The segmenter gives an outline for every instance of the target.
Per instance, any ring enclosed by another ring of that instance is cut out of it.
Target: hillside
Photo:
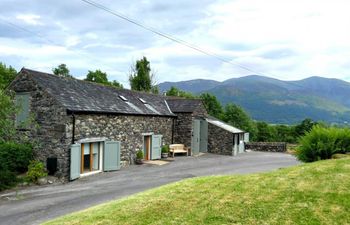
[[[190,225],[203,224],[323,224],[350,224],[350,200],[350,172],[349,167],[350,159],[340,159],[336,160],[326,160],[278,170],[273,172],[248,175],[214,176],[193,178],[167,185],[119,200],[113,201],[56,219],[45,224],[140,224],[186,224]]]
[[[161,91],[168,90],[172,85],[183,90],[197,94],[204,92],[208,92],[213,94],[224,104],[232,102],[241,106],[251,115],[253,119],[265,121],[271,123],[275,123],[290,124],[297,123],[308,117],[316,120],[320,120],[332,123],[344,124],[350,121],[350,83],[341,80],[318,77],[312,77],[297,81],[286,81],[254,75],[238,78],[234,78],[221,82],[209,80],[196,80],[177,82],[167,82],[159,85]]]

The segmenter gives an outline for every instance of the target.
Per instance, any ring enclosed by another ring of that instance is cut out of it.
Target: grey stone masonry
[[[165,117],[148,116],[116,115],[101,115],[85,114],[79,115],[75,115],[75,139],[76,141],[87,138],[106,138],[110,140],[121,141],[121,159],[122,165],[133,164],[135,157],[136,151],[143,149],[143,133],[151,133],[163,135],[163,139],[162,140],[163,144],[171,144],[172,136],[173,118]],[[67,136],[72,137],[72,123],[67,131]]]
[[[276,152],[286,152],[287,148],[287,146],[285,142],[250,142],[245,144],[246,149],[247,149],[255,151]]]
[[[208,126],[208,152],[217,154],[226,155],[233,155],[233,136],[234,134],[219,127],[209,123]]]
[[[29,140],[34,143],[34,155],[36,159],[46,163],[46,159],[49,157],[57,157],[58,161],[58,171],[56,172],[56,176],[61,177],[67,176],[69,172],[69,147],[71,143],[71,140],[66,138],[65,132],[67,124],[71,119],[67,116],[66,111],[59,103],[33,81],[30,74],[23,74],[22,76],[18,76],[16,80],[9,86],[9,90],[17,92],[26,92],[30,94],[30,105],[29,103],[30,115],[34,121],[32,124],[24,129],[20,129],[19,132]]]
[[[177,113],[176,115],[178,116],[175,121],[175,128],[174,139],[174,143],[183,144],[188,147],[191,147],[191,140],[192,126],[192,122],[193,118],[191,113]]]
[[[177,117],[175,121],[174,143],[183,144],[188,147],[191,147],[191,141],[193,125],[193,121],[195,117],[203,117],[207,115],[206,109],[205,108],[202,101],[200,105],[199,103],[193,112],[180,112],[176,113]]]

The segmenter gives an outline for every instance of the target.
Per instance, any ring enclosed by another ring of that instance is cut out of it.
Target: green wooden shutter
[[[16,104],[16,105],[19,109],[18,113],[16,115],[16,125],[19,125],[27,120],[29,116],[29,101],[30,97],[29,93],[17,93],[15,98]]]
[[[79,178],[80,176],[81,150],[81,145],[79,144],[72,144],[70,150],[70,180],[73,180]]]
[[[208,144],[208,122],[205,120],[201,120],[200,123],[200,152],[207,152]]]
[[[199,154],[199,150],[200,144],[199,145],[200,133],[200,120],[195,119],[193,122],[193,129],[191,145],[191,151],[193,155],[195,155]]]
[[[120,168],[120,142],[118,141],[105,141],[104,147],[103,164],[103,170],[106,171],[110,171],[119,170]]]
[[[161,149],[162,135],[152,135],[152,147],[151,158],[152,160],[156,159],[160,159],[161,157]]]

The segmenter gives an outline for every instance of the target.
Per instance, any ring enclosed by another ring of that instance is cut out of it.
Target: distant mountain
[[[165,91],[163,90],[167,90],[171,88],[171,86],[175,86],[180,89],[186,91],[194,93],[198,93],[215,87],[221,84],[221,82],[216,81],[212,80],[198,79],[194,80],[185,81],[175,82],[165,82],[160,84],[160,90]]]
[[[299,122],[307,117],[317,120],[340,124],[350,122],[350,83],[338,79],[334,79],[318,77],[310,77],[302,80],[294,81],[284,81],[262,76],[253,75],[239,78],[234,78],[221,82],[210,80],[195,80],[176,82],[166,82],[159,85],[161,91],[168,90],[172,85],[182,90],[198,94],[205,92],[213,93],[224,104],[232,102],[241,106],[251,115],[253,119],[265,121],[271,123],[293,124]]]

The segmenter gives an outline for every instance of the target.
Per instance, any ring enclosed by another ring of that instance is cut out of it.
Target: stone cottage
[[[191,147],[193,155],[201,151],[232,155],[234,139],[231,135],[223,136],[215,135],[215,132],[233,131],[217,123],[217,119],[208,117],[201,100],[170,99],[163,96],[115,88],[72,78],[66,78],[23,68],[8,88],[16,93],[16,102],[22,109],[16,116],[16,124],[18,129],[38,144],[34,150],[36,158],[46,163],[48,170],[57,176],[72,180],[84,176],[104,171],[118,170],[122,166],[134,163],[136,150],[142,150],[146,160],[160,159],[162,144],[181,143]],[[35,122],[30,125],[23,123],[30,118]],[[226,141],[217,141],[225,137]],[[228,144],[221,146],[221,142]]]

